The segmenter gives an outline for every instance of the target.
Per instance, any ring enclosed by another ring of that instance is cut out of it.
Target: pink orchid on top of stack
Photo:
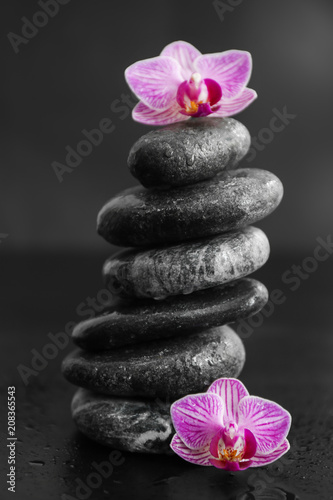
[[[125,72],[127,82],[140,101],[133,110],[133,119],[148,125],[165,125],[142,136],[131,148],[127,163],[131,173],[142,185],[124,191],[105,204],[98,215],[98,233],[109,243],[127,248],[108,258],[103,267],[105,286],[112,300],[99,315],[81,322],[73,331],[73,340],[81,349],[68,356],[63,365],[64,376],[71,382],[83,388],[75,394],[72,406],[73,417],[79,429],[90,438],[117,449],[150,453],[171,453],[171,448],[184,459],[202,465],[211,465],[228,470],[238,470],[270,463],[288,450],[289,445],[286,439],[290,424],[290,414],[274,403],[251,396],[237,379],[245,363],[245,350],[241,339],[229,325],[259,312],[269,297],[264,284],[248,276],[267,262],[270,250],[267,236],[252,224],[269,215],[279,204],[283,195],[283,185],[273,173],[253,168],[238,168],[240,160],[247,154],[252,138],[244,125],[230,116],[244,110],[257,96],[255,91],[247,87],[252,71],[252,56],[246,51],[235,50],[203,55],[189,43],[178,41],[165,46],[160,56],[133,63]]]
[[[251,75],[252,67],[252,59],[249,52],[237,50],[231,50],[219,53],[202,55],[193,45],[183,41],[178,41],[167,45],[162,51],[160,56],[136,62],[126,69],[125,74],[128,85],[140,100],[133,111],[133,119],[139,122],[152,125],[164,125],[188,119],[192,117],[201,117],[211,115],[215,117],[223,117],[235,115],[248,106],[257,96],[255,91],[246,87]]]

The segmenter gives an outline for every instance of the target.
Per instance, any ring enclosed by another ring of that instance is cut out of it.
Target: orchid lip
[[[179,85],[176,98],[178,103],[181,108],[179,112],[182,114],[194,117],[208,116],[214,112],[219,108],[214,106],[221,100],[222,94],[222,90],[220,86],[216,81],[209,79],[202,79],[200,73],[193,73],[188,81],[184,81]]]
[[[215,111],[210,107],[209,103],[201,103],[197,105],[196,103],[192,102],[191,101],[191,105],[186,107],[185,109],[181,109],[180,112],[181,113],[188,116],[196,118],[196,117],[200,117],[207,116],[213,113]]]
[[[246,429],[242,432],[238,432],[238,425],[234,422],[230,422],[224,429],[222,428],[213,438],[210,444],[210,452],[212,456],[211,464],[216,467],[228,470],[237,470],[246,468],[250,466],[250,460],[255,454],[257,447],[256,440],[252,433]]]

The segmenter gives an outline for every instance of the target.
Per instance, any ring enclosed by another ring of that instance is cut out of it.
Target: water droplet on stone
[[[170,145],[168,144],[165,145],[164,156],[168,158],[169,158],[173,156],[173,151]]]
[[[190,156],[187,156],[186,159],[186,163],[188,166],[192,166],[194,163],[195,159],[194,155]]]

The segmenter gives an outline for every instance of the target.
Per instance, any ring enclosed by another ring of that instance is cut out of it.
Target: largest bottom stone
[[[120,398],[95,394],[84,389],[79,389],[72,400],[72,416],[79,430],[85,435],[93,440],[117,450],[124,450],[132,452],[151,453],[172,453],[169,444],[174,433],[170,415],[170,404],[161,401]]]
[[[105,352],[93,353],[77,350],[65,359],[63,365],[63,372],[66,378],[74,384],[99,393],[115,396],[140,396],[152,398],[158,397],[172,401],[191,393],[204,392],[213,381],[221,377],[237,377],[242,370],[245,360],[245,351],[241,340],[229,326],[222,326],[201,332],[176,338],[143,343],[139,345]]]

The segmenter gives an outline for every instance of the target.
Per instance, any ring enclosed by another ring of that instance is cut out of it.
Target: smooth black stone
[[[202,180],[210,178],[222,171],[235,167],[248,151],[251,141],[250,134],[244,125],[232,118],[201,118],[175,124],[155,130],[141,137],[133,146],[129,154],[128,165],[131,172],[144,186],[149,187],[162,185],[177,186],[195,183]]]
[[[103,272],[106,285],[114,294],[124,297],[132,297],[162,299],[171,295],[187,294],[219,285],[247,276],[262,266],[268,260],[270,249],[267,237],[260,229],[250,226],[241,230],[227,233],[217,236],[195,240],[181,244],[153,249],[122,251],[111,257],[104,263]]]
[[[71,383],[96,392],[116,396],[159,397],[171,401],[191,393],[204,392],[213,381],[220,377],[237,377],[242,369],[245,359],[245,352],[241,339],[228,325],[185,336],[162,340],[142,343],[134,346],[96,353],[78,350],[67,356],[63,362],[63,374]]]
[[[283,195],[283,186],[275,175],[267,171],[256,169],[237,169],[239,170],[225,172],[215,178],[192,185],[166,190],[153,189],[149,190],[139,186],[124,191],[112,199],[103,207],[98,216],[97,225],[98,233],[109,242],[116,245],[134,247],[173,243],[201,237],[210,236],[251,224],[269,215],[279,204]]]
[[[260,311],[267,301],[268,295],[266,287],[261,283],[253,279],[246,278],[223,285],[185,295],[172,296],[162,301],[147,299],[138,299],[134,301],[119,301],[100,316],[79,323],[73,330],[73,341],[82,348],[91,351],[105,350],[139,342],[197,332],[203,329],[221,325],[246,318]]]
[[[75,393],[72,403],[72,416],[79,430],[89,438],[103,445],[109,446],[116,450],[145,453],[172,453],[169,444],[174,433],[170,415],[170,404],[160,400],[154,401],[147,401],[135,399],[125,399],[95,394],[84,389],[80,389]]]

